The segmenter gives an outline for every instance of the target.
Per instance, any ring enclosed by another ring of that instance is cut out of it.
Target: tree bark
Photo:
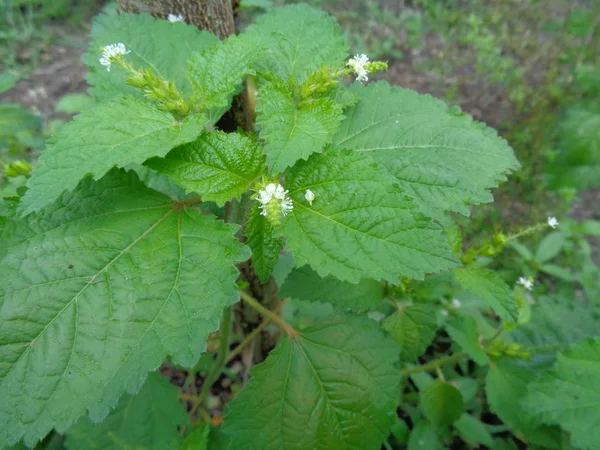
[[[166,18],[170,14],[180,14],[184,19],[186,23],[195,25],[197,28],[209,31],[223,39],[230,35],[235,33],[234,14],[234,8],[238,2],[237,0],[118,0],[119,8],[121,11],[131,13],[146,13],[155,17]]]

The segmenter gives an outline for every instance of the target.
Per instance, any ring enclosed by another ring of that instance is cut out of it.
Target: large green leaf
[[[248,253],[233,236],[237,228],[181,204],[174,203],[167,197],[143,186],[134,173],[115,169],[96,183],[87,177],[73,193],[66,193],[55,203],[36,216],[24,219],[8,218],[0,239],[7,248],[0,267],[0,351],[0,446],[23,438],[30,445],[54,428],[63,433],[88,408],[94,422],[102,419],[124,391],[135,392],[150,370],[154,370],[168,354],[176,365],[192,366],[205,348],[205,340],[217,327],[222,308],[239,299],[235,283],[238,273],[233,263],[247,259]]]
[[[374,280],[364,279],[357,284],[342,281],[331,276],[322,278],[313,270],[306,265],[299,268],[295,268],[287,277],[279,292],[280,297],[289,297],[314,302],[325,302],[333,304],[339,308],[360,311],[372,309],[381,304],[384,299],[384,290],[382,284]]]
[[[145,165],[159,172],[167,175],[188,192],[195,192],[201,195],[204,201],[214,201],[220,206],[234,198],[240,198],[243,193],[247,191],[264,170],[262,150],[259,145],[243,135],[235,133],[216,132],[205,132],[195,141],[178,147],[173,150],[164,158],[154,158],[148,161]]]
[[[288,247],[292,252],[298,266],[309,264],[322,276],[332,275],[340,279],[356,282],[363,278],[384,279],[393,283],[399,282],[401,276],[422,279],[425,273],[439,272],[456,266],[457,262],[438,226],[419,212],[415,204],[398,188],[396,183],[374,165],[368,156],[360,153],[329,149],[323,153],[311,156],[308,161],[300,161],[289,171],[285,182],[294,206],[293,212],[284,217],[282,229]],[[311,207],[304,197],[307,189],[311,189],[316,196]]]
[[[140,164],[150,157],[163,156],[175,146],[194,140],[208,122],[204,115],[191,116],[179,122],[169,113],[160,111],[146,102],[129,98],[123,98],[118,101],[105,103],[86,111],[64,126],[59,134],[51,139],[28,183],[28,189],[21,206],[24,215],[38,210],[54,200],[65,190],[70,191],[77,185],[82,178],[89,174],[98,179],[114,166],[123,167],[129,164]]]
[[[250,381],[229,406],[225,416],[224,431],[232,438],[232,448],[265,450],[294,448],[307,449],[343,449],[347,448],[378,449],[387,436],[394,417],[399,390],[399,376],[394,367],[397,356],[397,346],[378,331],[376,323],[364,318],[339,318],[307,329],[294,339],[284,337],[263,363],[252,370]]]
[[[482,301],[492,308],[502,319],[511,322],[516,322],[518,314],[518,306],[511,289],[497,274],[485,268],[471,267],[455,269],[455,278],[464,289],[476,295]]]
[[[572,441],[575,447],[588,450],[596,450],[600,441],[600,339],[590,339],[576,344],[569,350],[559,355],[554,370],[540,381],[532,383],[528,386],[529,395],[522,406],[545,423],[559,425],[572,434]]]
[[[437,380],[420,393],[420,399],[419,406],[425,415],[433,425],[440,427],[448,425],[459,419],[464,411],[464,404],[462,395],[458,389],[445,381]]]
[[[251,65],[259,55],[264,52],[264,46],[261,40],[245,35],[240,36],[232,36],[221,43],[216,44],[204,51],[195,55],[190,62],[187,74],[191,81],[201,108],[205,109],[228,106],[236,89],[242,82],[245,76],[256,74]]]
[[[427,305],[413,305],[404,307],[387,318],[382,325],[387,330],[400,346],[401,352],[400,357],[402,361],[412,362],[422,355],[433,340],[438,327],[436,315],[436,309]]]
[[[446,329],[451,338],[478,364],[484,365],[490,362],[489,358],[481,346],[479,334],[477,330],[477,324],[475,320],[472,316],[459,316],[446,323]]]
[[[109,72],[99,62],[103,46],[120,42],[131,52],[126,56],[126,60],[138,69],[148,67],[156,74],[169,81],[173,81],[179,90],[185,95],[191,94],[191,85],[184,73],[192,53],[204,50],[219,41],[217,37],[205,31],[200,31],[196,27],[179,23],[172,23],[146,15],[127,14],[101,15],[95,19],[92,31],[89,52],[83,56],[83,60],[89,68],[87,80],[91,86],[90,92],[97,100],[107,100],[123,94],[132,95],[142,95],[138,89],[124,83],[130,74],[114,64]]]
[[[255,270],[260,280],[264,283],[268,280],[276,265],[279,259],[283,245],[281,237],[274,232],[273,225],[261,214],[257,204],[253,206],[248,218],[244,234],[248,238],[246,243],[252,252],[252,266]]]
[[[485,386],[486,394],[491,410],[515,433],[523,439],[549,449],[558,449],[560,441],[560,432],[558,428],[541,425],[535,416],[531,411],[522,407],[521,403],[527,392],[527,384],[536,379],[539,371],[534,367],[522,361],[503,358],[490,365]]]
[[[262,87],[259,92],[257,110],[259,114],[257,118],[257,124],[261,127],[260,136],[265,142],[264,150],[270,170],[275,173],[281,172],[300,159],[305,159],[313,153],[322,151],[325,145],[330,142],[336,132],[343,117],[341,106],[326,98],[318,99],[303,107],[298,107],[295,102],[292,93],[283,85],[272,83]]]
[[[180,448],[181,440],[178,431],[178,426],[187,425],[189,421],[188,417],[178,400],[178,389],[158,373],[151,373],[138,394],[122,396],[115,409],[110,412],[106,419],[99,424],[92,423],[88,417],[81,417],[74,426],[69,429],[66,444],[66,448],[74,450],[116,450],[130,448],[140,450],[174,450]]]
[[[400,184],[415,200],[427,215],[440,219],[444,218],[444,211],[455,211],[469,215],[468,205],[493,201],[489,189],[505,179],[505,173],[520,167],[512,151],[505,140],[498,137],[495,131],[473,121],[469,116],[447,106],[442,102],[428,95],[420,95],[412,90],[390,87],[386,82],[377,82],[365,87],[355,85],[351,91],[359,97],[358,103],[346,111],[346,117],[334,142],[340,146],[369,154],[380,166],[394,176]]]
[[[344,39],[338,26],[334,19],[322,11],[310,7],[306,5],[294,5],[281,8],[273,9],[259,18],[254,25],[247,30],[247,35],[257,40],[263,40],[268,46],[267,51],[258,62],[257,67],[261,70],[271,72],[287,82],[291,76],[298,84],[304,81],[310,73],[316,71],[320,66],[341,67],[347,55]]]

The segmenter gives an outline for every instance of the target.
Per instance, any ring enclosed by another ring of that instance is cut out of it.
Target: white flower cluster
[[[526,289],[530,291],[531,291],[534,285],[533,279],[530,277],[525,277],[521,276],[516,283],[522,286]]]
[[[127,54],[131,52],[128,51],[123,43],[118,43],[105,46],[102,50],[102,57],[98,60],[103,66],[107,67],[107,71],[111,72],[110,71],[111,64],[115,59]]]
[[[291,199],[287,195],[288,191],[286,190],[279,184],[270,183],[262,190],[258,191],[258,199],[260,203],[261,215],[266,216],[268,215],[268,205],[275,201],[279,206],[281,210],[281,213],[284,217],[289,212],[293,210],[293,204]]]
[[[184,22],[184,17],[180,14],[168,14],[168,18],[167,16],[168,21],[172,23],[179,22]]]
[[[559,224],[558,220],[554,217],[548,217],[548,218],[547,222],[549,226],[553,229],[555,229]]]
[[[364,54],[359,55],[357,54],[354,58],[350,59],[347,64],[354,72],[357,76],[356,81],[362,82],[365,81],[369,81],[367,76],[368,72],[364,66],[369,62],[369,58]]]

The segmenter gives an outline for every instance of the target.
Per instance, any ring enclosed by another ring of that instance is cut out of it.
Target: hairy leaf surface
[[[335,20],[322,11],[312,8],[307,5],[294,5],[283,8],[274,8],[259,18],[254,25],[248,28],[247,35],[268,45],[266,54],[257,62],[257,69],[270,72],[287,82],[291,76],[298,84],[304,81],[310,73],[316,70],[321,66],[341,67],[347,56],[346,48],[342,34]]]
[[[154,158],[146,162],[147,166],[159,172],[167,175],[188,192],[195,192],[201,195],[204,201],[214,201],[220,206],[234,198],[240,198],[242,194],[248,190],[252,184],[262,173],[264,169],[262,152],[259,145],[243,135],[235,133],[205,132],[196,140],[173,149],[165,158]]]
[[[600,339],[590,339],[576,344],[569,350],[559,354],[554,371],[546,376],[541,380],[533,383],[528,386],[529,395],[522,406],[536,416],[544,423],[559,425],[572,434],[572,442],[575,447],[590,450],[595,450],[600,442]]]
[[[236,227],[217,220],[212,216],[175,204],[167,197],[143,186],[134,173],[115,169],[98,182],[86,178],[73,193],[67,193],[40,214],[24,219],[8,219],[1,237],[8,249],[0,265],[0,303],[0,446],[23,438],[30,445],[54,427],[61,433],[88,409],[94,422],[102,419],[124,391],[135,392],[150,370],[154,370],[168,354],[176,365],[193,366],[203,350],[206,337],[217,328],[221,309],[239,299],[234,283],[238,275],[234,264],[247,258],[248,254],[234,237]]]
[[[91,87],[88,91],[98,100],[105,101],[123,94],[134,96],[141,96],[141,91],[124,83],[130,74],[114,63],[109,71],[99,63],[103,46],[115,43],[123,43],[130,52],[124,58],[137,69],[147,67],[167,81],[173,81],[181,93],[185,95],[191,94],[191,85],[184,73],[189,59],[194,53],[207,48],[218,42],[218,37],[208,32],[199,30],[194,26],[178,22],[172,23],[166,20],[154,18],[148,15],[129,14],[101,15],[94,20],[89,51],[84,55],[83,60],[90,70],[86,78]]]
[[[478,296],[480,300],[493,308],[494,312],[504,320],[511,322],[516,322],[518,314],[518,306],[512,291],[506,283],[495,273],[487,269],[474,267],[468,267],[455,270],[455,277],[464,289]]]
[[[339,308],[355,311],[363,311],[375,308],[384,301],[384,290],[382,284],[374,280],[364,279],[357,284],[342,281],[331,276],[321,277],[307,265],[294,269],[287,277],[279,292],[280,298],[289,297],[314,302],[328,302]]]
[[[266,218],[260,214],[260,210],[256,204],[252,209],[249,215],[244,234],[248,238],[246,243],[252,252],[252,266],[255,270],[260,280],[264,283],[268,280],[276,265],[279,259],[283,244],[281,237],[274,231],[273,226]]]
[[[438,327],[436,316],[436,309],[427,305],[410,305],[386,318],[382,325],[387,330],[400,346],[401,351],[400,360],[408,362],[412,362],[422,355],[433,340]]]
[[[341,106],[331,100],[324,98],[317,100],[306,106],[298,107],[295,102],[292,95],[285,86],[274,84],[267,84],[259,90],[257,110],[258,114],[257,123],[261,128],[260,137],[265,140],[264,150],[270,170],[275,173],[281,172],[300,159],[305,159],[313,153],[322,151],[325,145],[330,142],[336,132],[343,117]]]
[[[123,98],[117,101],[105,103],[86,111],[64,126],[59,134],[51,139],[28,183],[28,190],[20,207],[23,214],[35,212],[54,200],[65,190],[69,191],[76,187],[81,179],[90,173],[97,180],[114,166],[124,167],[129,164],[140,164],[150,157],[163,156],[175,146],[194,140],[208,122],[204,115],[191,116],[179,122],[169,113],[160,111],[146,102],[130,98]]]
[[[334,140],[339,146],[367,153],[385,170],[394,176],[400,184],[419,205],[425,214],[441,220],[445,211],[455,211],[469,215],[468,205],[493,201],[489,189],[505,179],[505,174],[520,167],[512,150],[504,140],[498,137],[495,131],[475,122],[468,116],[448,107],[441,101],[427,95],[420,95],[412,90],[392,87],[383,81],[364,87],[355,85],[351,91],[359,97],[358,103],[345,112],[347,119],[341,124],[339,132]]]
[[[81,417],[74,426],[69,429],[66,443],[66,447],[71,450],[110,450],[120,448],[131,448],[149,450],[176,450],[180,448],[181,440],[178,431],[178,426],[188,425],[189,419],[178,399],[178,389],[167,381],[163,376],[156,372],[150,374],[143,386],[137,394],[123,396],[119,401],[115,409],[110,412],[106,419],[98,424],[92,423],[88,417]]]
[[[324,153],[311,156],[308,161],[297,163],[288,173],[285,183],[294,205],[294,210],[283,219],[282,232],[298,266],[309,264],[322,276],[332,275],[340,279],[357,283],[361,278],[383,279],[397,284],[401,276],[422,279],[425,273],[433,273],[457,266],[457,262],[438,226],[419,212],[417,207],[389,177],[381,172],[368,156],[359,153],[328,149]],[[311,207],[304,197],[308,188],[317,195]]]
[[[232,448],[265,450],[289,448],[333,449],[338,448],[377,449],[388,435],[399,392],[399,377],[393,366],[397,358],[397,346],[377,329],[376,323],[363,318],[340,317],[304,330],[294,341],[284,337],[263,363],[252,369],[250,381],[229,406],[225,416],[224,431],[232,438]]]

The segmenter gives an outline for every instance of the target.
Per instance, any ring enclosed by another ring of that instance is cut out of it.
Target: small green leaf
[[[338,146],[370,154],[382,169],[393,175],[401,186],[419,205],[425,214],[440,220],[445,220],[444,211],[454,211],[469,215],[469,205],[493,201],[489,189],[505,179],[507,173],[519,168],[519,164],[507,143],[493,130],[473,121],[469,116],[453,108],[449,108],[442,102],[428,95],[420,95],[412,90],[393,87],[384,82],[376,82],[364,87],[354,84],[352,91],[359,99],[356,105],[344,112],[347,118],[342,124],[334,141]]]
[[[434,425],[440,427],[448,425],[459,419],[463,412],[464,408],[462,394],[453,386],[445,381],[437,380],[420,393],[420,401],[419,406],[423,413],[430,421]]]
[[[440,441],[436,429],[429,423],[425,420],[420,420],[412,430],[409,437],[407,450],[445,450],[445,448]]]
[[[194,141],[178,147],[169,152],[164,158],[153,158],[144,164],[159,172],[167,175],[188,192],[196,192],[202,196],[203,201],[214,201],[217,205],[222,206],[233,198],[240,198],[263,172],[264,168],[263,162],[264,158],[259,145],[243,135],[236,133],[225,133],[217,131],[203,133]]]
[[[259,55],[264,52],[264,46],[260,40],[256,40],[246,35],[240,36],[231,36],[224,41],[216,44],[202,52],[197,54],[191,59],[187,73],[193,87],[201,108],[208,109],[228,106],[235,91],[242,82],[246,76],[255,74],[252,64]]]
[[[264,150],[270,170],[275,173],[280,173],[300,159],[307,159],[312,153],[321,152],[326,144],[330,142],[343,118],[341,106],[332,101],[325,98],[317,100],[306,106],[299,108],[296,104],[291,93],[283,86],[272,83],[261,87],[258,96],[258,104],[256,109],[259,114],[256,123],[261,128],[260,136],[265,142]]]
[[[383,287],[378,281],[365,279],[356,284],[342,281],[330,276],[322,278],[307,265],[295,269],[289,274],[279,292],[280,298],[289,297],[314,302],[326,302],[343,309],[348,309],[354,311],[363,311],[375,308],[384,300]]]
[[[41,213],[24,219],[7,218],[0,237],[2,258],[0,270],[0,314],[0,447],[23,439],[30,446],[54,428],[61,433],[89,409],[92,421],[101,421],[125,390],[136,392],[149,372],[155,370],[169,354],[174,364],[190,367],[195,364],[204,348],[207,336],[217,328],[222,309],[238,300],[239,295],[235,282],[239,274],[234,264],[249,258],[249,252],[233,237],[238,228],[181,204],[174,204],[171,199],[144,186],[133,172],[114,170],[97,182],[88,177],[71,193],[67,193]]]
[[[188,436],[186,438],[180,448],[180,450],[207,450],[208,446],[209,434],[211,430],[208,425],[205,424],[195,430]]]
[[[16,84],[19,79],[20,78],[16,75],[8,72],[5,72],[0,74],[0,94],[1,94],[9,90]]]
[[[192,140],[199,134],[207,123],[206,117],[202,115],[191,116],[179,122],[169,113],[160,111],[148,103],[130,98],[123,98],[119,101],[104,103],[89,109],[64,126],[59,134],[51,139],[28,183],[28,190],[21,205],[22,213],[27,214],[38,210],[54,200],[65,190],[70,191],[87,175],[92,174],[94,179],[98,179],[114,166],[122,167],[132,164],[140,164],[150,157],[163,156],[173,147]]]
[[[66,444],[66,448],[74,450],[86,449],[93,450],[104,450],[122,448],[141,448],[149,450],[174,450],[180,448],[181,440],[178,433],[178,427],[189,423],[189,419],[178,400],[178,389],[158,373],[151,373],[140,391],[134,395],[126,395],[120,399],[115,409],[111,411],[105,420],[98,424],[93,424],[87,416],[79,419],[75,425],[69,429]],[[197,446],[193,449],[199,450]]]
[[[536,250],[535,260],[541,264],[546,262],[558,255],[562,249],[565,243],[565,235],[560,232],[554,232],[545,236],[541,242]]]
[[[397,346],[379,331],[376,323],[365,318],[340,317],[306,329],[294,339],[282,338],[264,362],[252,369],[250,381],[227,408],[224,423],[224,430],[232,440],[232,448],[264,450],[288,448],[335,449],[349,448],[378,449],[389,433],[389,428],[395,415],[399,392],[399,377],[394,365],[397,360]]]
[[[391,427],[391,434],[394,438],[395,442],[399,444],[403,444],[407,443],[410,431],[406,422],[398,417],[395,422]]]
[[[383,327],[389,332],[399,345],[401,350],[400,359],[407,362],[412,362],[422,355],[433,340],[438,327],[435,308],[425,305],[412,305],[404,308],[388,317],[383,323]]]
[[[533,260],[533,253],[525,246],[517,242],[511,241],[508,245],[515,250],[520,255],[527,260]]]
[[[486,380],[486,396],[490,405],[490,409],[515,433],[523,434],[528,441],[549,449],[559,449],[560,432],[558,428],[541,425],[535,416],[521,406],[521,402],[527,393],[527,384],[535,379],[537,375],[536,369],[522,362],[503,358],[490,366]]]
[[[460,435],[462,439],[471,444],[479,444],[489,448],[494,448],[494,445],[492,436],[483,423],[472,415],[464,413],[458,420],[454,422],[454,426]]]
[[[576,280],[576,278],[569,270],[559,266],[552,264],[545,264],[540,267],[541,271],[554,277],[560,279],[564,281],[571,282]]]
[[[489,358],[481,346],[477,329],[477,325],[474,318],[470,316],[460,316],[452,319],[450,322],[446,323],[446,329],[451,338],[479,365],[484,365],[489,363]]]
[[[265,217],[261,215],[257,204],[255,204],[252,209],[249,215],[244,234],[248,238],[246,243],[252,252],[252,266],[263,284],[268,280],[276,265],[279,259],[283,244],[280,236],[275,233],[272,225]]]
[[[123,43],[130,52],[125,58],[137,69],[148,67],[157,75],[168,81],[173,81],[181,93],[185,96],[191,94],[191,85],[185,75],[185,69],[192,54],[203,50],[218,42],[218,38],[210,33],[198,30],[195,26],[169,22],[163,19],[158,19],[142,14],[117,14],[113,15],[100,15],[94,20],[89,51],[83,58],[84,63],[90,68],[86,78],[91,87],[89,91],[94,98],[105,101],[125,95],[142,97],[141,91],[124,83],[130,74],[116,65],[112,65],[110,73],[99,62],[103,46],[119,42]]]
[[[55,111],[64,113],[69,114],[75,114],[81,112],[93,103],[93,98],[86,94],[80,93],[73,93],[62,96],[59,100],[55,106]]]
[[[518,306],[511,289],[497,274],[487,269],[474,267],[455,269],[455,277],[464,289],[476,295],[482,301],[494,309],[495,313],[508,322],[516,322],[518,315]]]
[[[544,423],[558,425],[571,433],[573,445],[578,448],[589,450],[596,450],[600,441],[600,339],[590,339],[576,344],[569,350],[559,354],[554,370],[541,380],[530,384],[527,388],[529,394],[522,406]]]
[[[321,11],[302,4],[273,9],[259,18],[254,25],[248,28],[246,34],[254,40],[265,42],[268,47],[262,58],[258,61],[257,68],[262,71],[273,73],[286,83],[291,77],[300,85],[311,72],[316,71],[320,66],[337,67],[342,67],[347,54],[343,36],[334,18]]]
[[[308,160],[297,163],[288,173],[285,183],[294,205],[294,210],[283,219],[282,232],[298,266],[309,264],[322,276],[332,275],[342,280],[357,282],[363,278],[382,279],[395,283],[399,282],[401,276],[422,279],[425,273],[432,273],[455,267],[457,262],[438,226],[419,212],[415,204],[384,174],[374,165],[368,156],[360,153],[329,149],[322,154],[314,154]],[[311,189],[316,196],[311,207],[304,197],[307,189]]]

